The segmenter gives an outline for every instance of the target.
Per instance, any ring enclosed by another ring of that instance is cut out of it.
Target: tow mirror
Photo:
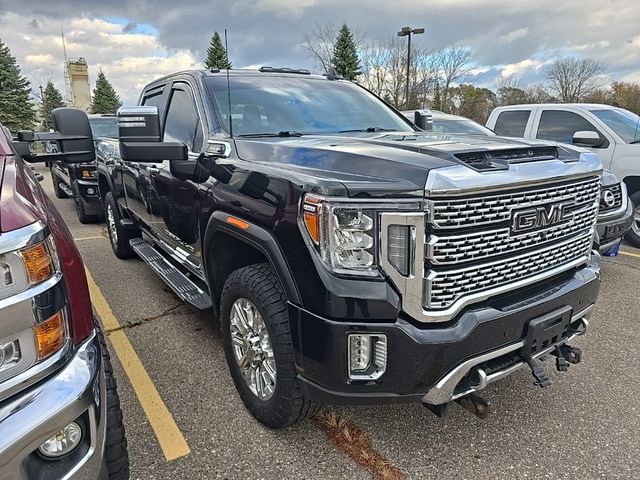
[[[162,142],[159,116],[157,106],[137,106],[135,107],[121,107],[118,111],[118,128],[120,144],[120,156],[123,161],[146,163],[158,163],[165,160],[174,161],[186,161],[188,157],[187,146],[180,142]]]
[[[414,124],[420,129],[424,131],[433,131],[433,116],[430,110],[416,110],[414,113]]]
[[[21,131],[17,132],[17,140],[13,142],[14,147],[19,155],[27,161],[32,163],[41,162],[52,162],[61,161],[67,163],[87,163],[95,160],[95,154],[93,138],[87,115],[84,111],[72,108],[57,108],[52,111],[53,132],[45,132]],[[37,153],[32,150],[30,145],[35,142],[45,142],[57,144],[57,148],[45,153]]]
[[[599,147],[603,145],[606,140],[600,136],[597,132],[593,131],[578,131],[573,134],[572,142],[575,144],[587,146],[592,147]]]

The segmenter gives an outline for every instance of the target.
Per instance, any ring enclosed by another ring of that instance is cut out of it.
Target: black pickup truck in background
[[[90,223],[103,220],[104,216],[103,206],[100,200],[96,174],[95,161],[79,164],[70,164],[59,161],[50,164],[50,170],[54,193],[57,198],[70,198],[74,200],[76,210],[79,220],[83,223]],[[92,135],[96,142],[101,138],[117,138],[117,115],[104,115],[94,114],[88,116]]]
[[[455,402],[483,417],[489,407],[475,392],[527,365],[542,388],[551,383],[540,359],[555,358],[558,371],[580,361],[581,353],[567,343],[585,331],[599,291],[600,255],[592,249],[600,192],[601,164],[596,156],[542,143],[504,141],[500,137],[438,136],[418,131],[401,115],[365,89],[331,75],[315,76],[305,71],[264,67],[257,71],[188,71],[161,78],[143,89],[138,107],[122,108],[119,114],[119,140],[99,139],[97,173],[113,252],[122,259],[138,255],[185,301],[202,310],[212,309],[219,320],[230,372],[243,401],[254,416],[269,427],[283,428],[315,412],[322,403],[420,402],[436,414],[444,415]],[[62,134],[84,134],[88,128],[59,126]]]

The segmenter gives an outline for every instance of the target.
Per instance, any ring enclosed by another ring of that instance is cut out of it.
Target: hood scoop
[[[469,151],[452,154],[456,159],[471,168],[480,171],[505,170],[508,169],[510,163],[530,162],[557,159],[559,155],[558,149],[554,146],[541,146],[539,147],[532,147],[516,148],[493,150]]]

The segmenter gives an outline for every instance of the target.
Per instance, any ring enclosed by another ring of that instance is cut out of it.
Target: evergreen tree
[[[8,47],[0,39],[0,123],[13,132],[22,129],[32,129],[35,119],[35,114],[33,109],[33,105],[29,99],[31,91],[29,81],[21,75],[21,71],[15,59],[12,55]]]
[[[207,50],[207,56],[205,60],[205,67],[208,69],[214,68],[225,69],[231,69],[232,65],[229,60],[227,52],[222,42],[218,32],[214,32]]]
[[[40,111],[42,119],[42,127],[46,130],[51,129],[52,123],[51,112],[56,108],[63,107],[64,105],[63,99],[61,93],[55,86],[52,81],[49,80],[46,85],[43,94],[41,109]]]
[[[102,70],[100,70],[97,79],[95,88],[93,91],[93,97],[91,105],[91,113],[96,114],[114,114],[122,104],[112,85],[107,79]]]
[[[360,67],[355,40],[351,31],[347,25],[343,24],[340,29],[334,46],[334,50],[332,60],[332,65],[337,74],[353,82],[360,73]]]

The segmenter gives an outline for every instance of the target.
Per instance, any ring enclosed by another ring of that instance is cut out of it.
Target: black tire
[[[293,350],[288,311],[285,296],[276,273],[268,264],[257,264],[238,269],[231,274],[226,281],[222,292],[220,324],[225,352],[231,375],[244,404],[254,417],[266,426],[277,429],[287,427],[302,420],[307,417],[313,415],[321,408],[321,404],[307,399],[298,382]],[[231,309],[235,301],[240,298],[245,298],[254,304],[264,321],[271,341],[276,365],[276,385],[273,395],[267,400],[263,400],[253,393],[244,378],[234,354],[231,338]]]
[[[135,254],[129,243],[131,239],[139,236],[139,232],[133,229],[129,229],[122,226],[121,221],[121,216],[116,202],[112,192],[107,192],[104,199],[105,205],[105,211],[108,234],[113,251],[116,256],[121,259],[127,259],[133,257]]]
[[[106,428],[105,451],[104,452],[109,480],[125,480],[129,479],[129,459],[128,455],[127,442],[118,392],[108,349],[103,335],[99,326],[96,326],[102,352],[102,358],[105,372],[106,392],[107,423]]]
[[[628,231],[624,238],[635,247],[640,248],[640,222],[634,219],[634,223]],[[629,196],[634,206],[635,213],[636,217],[640,216],[640,191],[638,191]]]
[[[92,215],[86,214],[84,207],[84,203],[79,193],[79,188],[76,180],[74,180],[72,184],[72,190],[74,194],[74,201],[75,207],[79,221],[84,224],[93,223],[97,222],[101,218],[97,215]]]
[[[51,178],[53,186],[53,190],[56,198],[60,199],[64,199],[69,198],[67,194],[60,188],[59,183],[60,181],[58,177],[54,172],[54,170],[52,166],[50,169]]]

